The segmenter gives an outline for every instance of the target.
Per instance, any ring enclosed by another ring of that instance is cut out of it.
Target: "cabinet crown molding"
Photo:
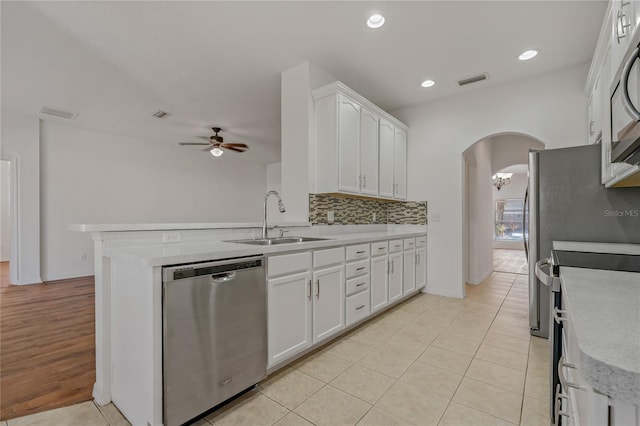
[[[390,114],[367,99],[340,81],[334,82],[314,90],[312,94],[314,101],[337,93],[345,95],[357,102],[362,106],[380,116],[381,118],[390,122],[395,126],[407,132],[408,126]]]

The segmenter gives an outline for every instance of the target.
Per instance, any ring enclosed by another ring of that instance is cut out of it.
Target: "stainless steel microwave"
[[[611,104],[611,135],[612,145],[611,158],[612,162],[623,162],[635,165],[640,163],[640,42],[637,37],[625,55],[622,65],[616,74],[615,82],[612,88],[610,100]]]

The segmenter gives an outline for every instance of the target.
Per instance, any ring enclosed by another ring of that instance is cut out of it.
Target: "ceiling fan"
[[[208,146],[204,151],[209,151],[213,156],[218,157],[222,155],[223,153],[222,149],[227,149],[233,151],[242,153],[248,149],[248,145],[241,143],[223,143],[223,137],[218,135],[218,134],[222,129],[218,127],[213,127],[212,129],[215,134],[209,137],[199,137],[208,140],[208,142],[190,143],[192,142],[179,142],[179,145],[195,145]]]

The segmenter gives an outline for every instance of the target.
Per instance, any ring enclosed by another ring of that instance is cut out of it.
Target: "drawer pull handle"
[[[565,367],[569,368],[576,369],[576,365],[565,362],[565,358],[563,354],[560,359],[558,363],[558,376],[559,380],[563,387],[571,387],[579,390],[583,390],[584,388],[574,383],[568,382],[564,376],[562,368]]]
[[[357,306],[356,311],[361,309],[365,307],[365,305],[362,305],[358,307]]]
[[[361,268],[357,268],[356,271],[360,271],[365,269],[365,267],[359,267]]]
[[[356,254],[363,254],[367,251],[357,251]]]
[[[378,250],[383,250],[386,248],[384,247],[379,247]]]
[[[568,318],[561,316],[567,312],[568,311],[559,309],[556,307],[554,307],[553,314],[554,321],[558,324],[559,324],[563,321],[568,321]]]
[[[359,287],[366,284],[366,282],[364,282],[357,284],[356,287]]]

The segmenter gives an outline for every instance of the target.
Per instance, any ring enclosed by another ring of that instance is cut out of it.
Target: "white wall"
[[[10,238],[11,234],[10,213],[10,162],[2,160],[4,161],[0,161],[0,261],[10,261]]]
[[[19,190],[17,206],[19,217],[13,219],[19,225],[19,232],[15,234],[17,252],[12,252],[12,256],[19,259],[10,265],[10,279],[12,284],[28,284],[41,282],[40,266],[40,188],[39,120],[35,117],[28,116],[5,109],[0,109],[0,138],[2,142],[1,152],[3,160],[12,157],[16,162],[16,168]]]
[[[528,165],[528,155],[530,150],[543,150],[545,147],[543,143],[524,135],[508,134],[495,136],[491,138],[492,154],[492,172],[495,173],[500,171],[506,167],[518,164]]]
[[[41,126],[42,260],[43,279],[50,280],[94,274],[92,242],[87,234],[67,231],[68,225],[74,223],[218,222],[261,222],[262,202],[265,191],[266,166],[229,154],[214,158],[206,152],[172,144],[157,143],[153,140],[141,140],[79,128],[53,121],[43,121]],[[87,261],[81,261],[81,254],[87,254]]]
[[[409,125],[408,146],[408,199],[428,201],[430,214],[441,214],[440,222],[430,221],[428,226],[429,236],[428,277],[427,292],[455,297],[464,297],[464,276],[465,254],[463,249],[464,213],[463,168],[462,153],[474,143],[489,136],[509,132],[529,135],[543,142],[549,148],[586,144],[587,100],[583,92],[588,66],[582,65],[534,78],[472,91],[462,95],[395,111],[393,115]]]
[[[469,233],[468,237],[470,258],[467,281],[472,284],[478,284],[491,274],[492,268],[493,216],[493,203],[491,178],[492,174],[491,167],[491,154],[492,150],[491,139],[485,139],[472,146],[470,150],[465,153],[465,157],[469,163],[468,189],[469,193],[468,199],[469,207]]]
[[[281,73],[281,173],[282,195],[287,209],[282,218],[287,221],[298,221],[307,222],[309,217],[308,195],[312,186],[313,166],[310,156],[312,146],[312,134],[314,126],[312,90],[337,80],[311,62],[307,61]]]

